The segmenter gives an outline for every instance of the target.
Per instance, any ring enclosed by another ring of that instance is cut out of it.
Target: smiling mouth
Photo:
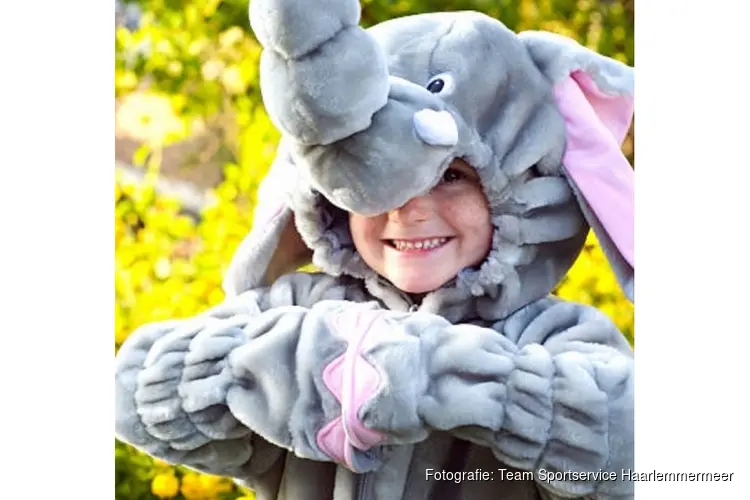
[[[453,239],[453,237],[440,237],[436,238],[414,239],[411,240],[395,239],[390,239],[384,240],[388,245],[397,250],[403,252],[424,252],[434,250],[440,248]]]

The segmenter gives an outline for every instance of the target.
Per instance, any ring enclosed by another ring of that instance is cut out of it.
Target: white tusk
[[[435,111],[431,109],[422,109],[414,114],[413,120],[417,134],[425,143],[436,146],[455,146],[458,142],[458,129],[456,123],[451,114],[447,111]]]

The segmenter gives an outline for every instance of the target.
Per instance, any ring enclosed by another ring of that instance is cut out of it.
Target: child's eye
[[[462,180],[466,178],[466,174],[457,169],[453,168],[449,168],[443,175],[441,179],[441,183],[447,184],[456,182]]]

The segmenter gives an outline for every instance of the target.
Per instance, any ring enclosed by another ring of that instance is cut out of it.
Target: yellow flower
[[[232,26],[221,34],[219,38],[219,42],[220,46],[224,49],[228,48],[242,40],[244,35],[242,29],[236,26]]]
[[[201,483],[206,491],[212,493],[214,496],[221,493],[226,493],[231,491],[233,487],[232,483],[228,479],[218,476],[204,474],[200,476]]]
[[[206,500],[210,497],[205,490],[198,474],[193,473],[189,473],[183,476],[182,481],[181,494],[188,500]]]
[[[171,268],[171,264],[169,259],[162,257],[156,261],[154,268],[154,273],[156,277],[163,280],[168,278],[170,274]]]
[[[607,268],[602,266],[599,271],[595,284],[595,292],[601,296],[606,296],[618,292],[619,288],[619,285],[616,280],[614,273]]]
[[[171,471],[158,474],[152,479],[151,490],[153,494],[160,498],[172,498],[176,496],[179,490],[179,481]]]
[[[156,93],[144,92],[135,92],[125,97],[116,112],[116,124],[118,129],[137,141],[157,146],[166,144],[184,134],[184,124],[176,114],[168,97]]]
[[[216,495],[223,493],[227,493],[231,492],[235,485],[228,479],[222,477],[212,476],[203,476],[201,479],[203,480],[203,484],[211,491]]]
[[[224,62],[220,60],[216,59],[211,59],[202,65],[201,72],[204,80],[209,81],[213,81],[219,78],[223,71],[225,66]]]
[[[223,291],[219,288],[215,288],[209,292],[208,299],[207,299],[209,304],[216,304],[222,301],[224,297],[224,295]]]
[[[172,466],[167,462],[156,458],[152,458],[153,463],[155,467],[167,468]]]
[[[221,81],[225,89],[232,94],[240,94],[246,91],[247,86],[245,81],[243,79],[240,70],[237,66],[231,66],[223,70],[221,77]]]
[[[231,492],[233,488],[233,483],[229,480],[223,477],[204,474],[188,473],[183,476],[181,492],[184,497],[188,500],[214,500],[219,494]]]

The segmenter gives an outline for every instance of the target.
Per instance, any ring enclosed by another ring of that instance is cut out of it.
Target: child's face
[[[480,264],[490,251],[493,231],[488,204],[475,170],[462,160],[457,159],[445,173],[441,182],[429,194],[413,198],[401,207],[390,212],[371,217],[350,213],[350,227],[356,249],[369,266],[400,289],[409,293],[425,293],[437,289],[452,279],[464,268]]]

